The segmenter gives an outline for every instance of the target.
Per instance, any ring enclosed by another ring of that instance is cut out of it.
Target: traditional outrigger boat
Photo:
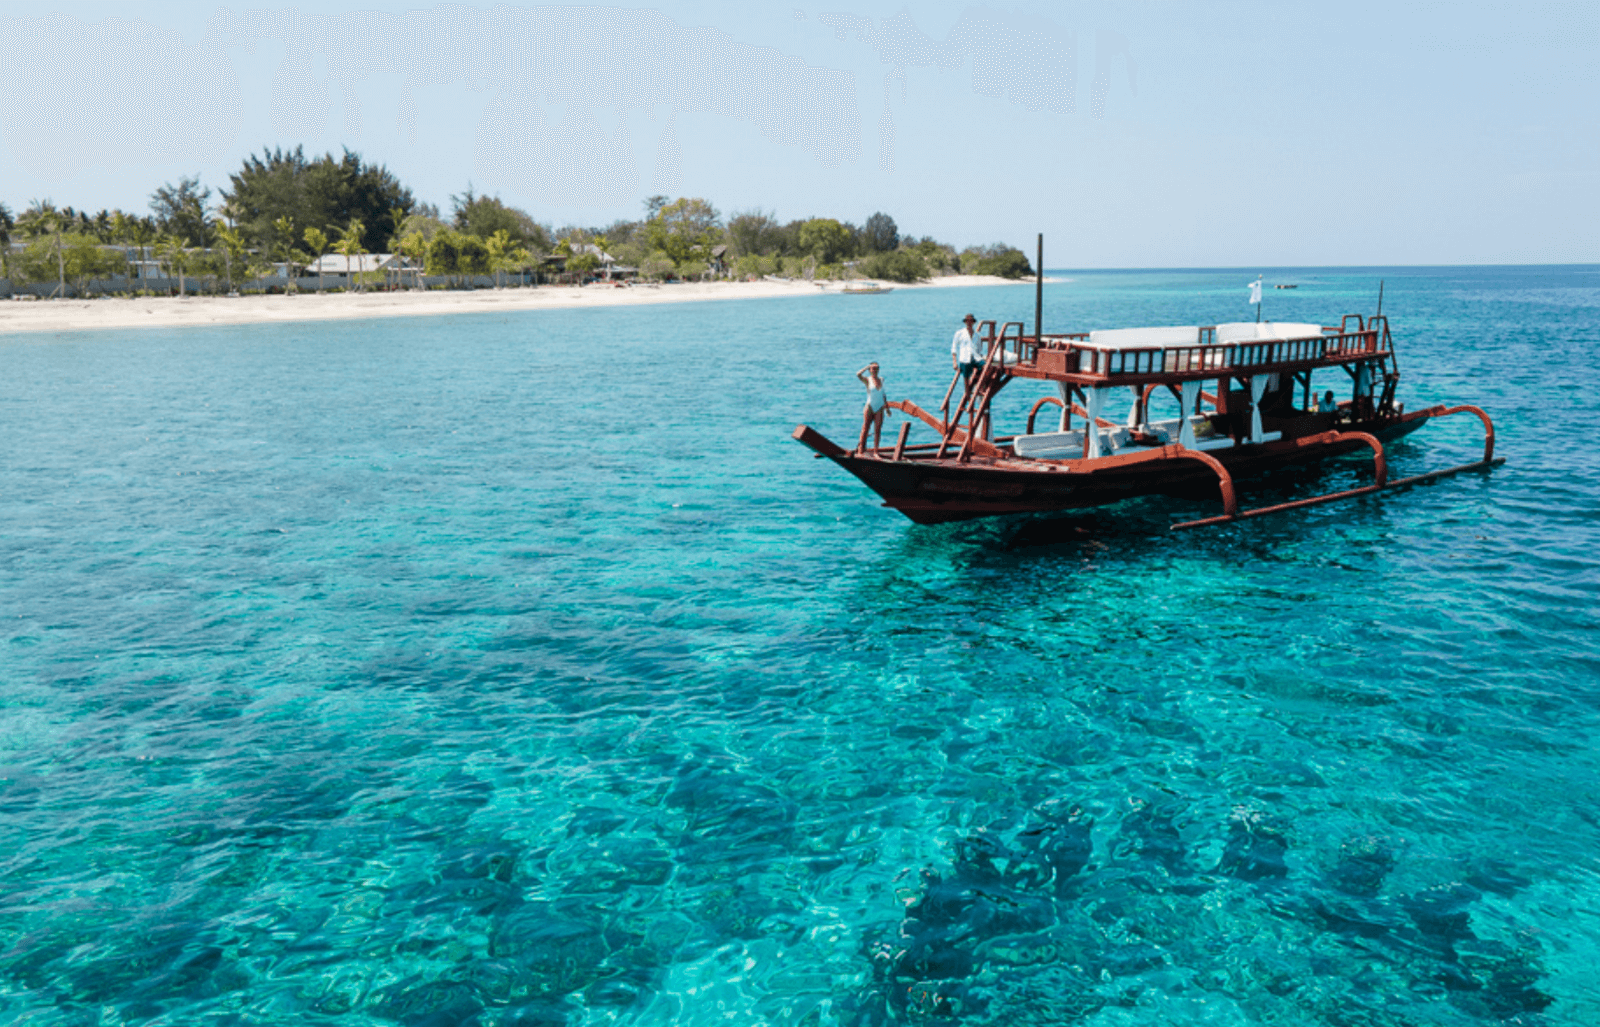
[[[1357,496],[1496,465],[1492,419],[1476,405],[1436,406],[1408,412],[1394,398],[1400,377],[1387,317],[1346,314],[1337,327],[1267,322],[1105,330],[1063,334],[1039,333],[1036,311],[1035,334],[1025,335],[1023,322],[981,321],[978,330],[987,347],[987,360],[966,384],[955,374],[937,416],[906,400],[887,405],[925,423],[939,436],[936,442],[908,445],[909,422],[903,423],[894,448],[867,448],[865,425],[855,449],[846,450],[803,423],[792,437],[849,471],[914,522],[929,524],[1007,514],[1083,509],[1144,495],[1220,496],[1223,515],[1172,525],[1191,528]],[[1236,481],[1281,467],[1305,465],[1366,448],[1373,452],[1376,478],[1372,485],[1249,510],[1239,510]],[[1461,413],[1476,414],[1486,430],[1483,460],[1396,480],[1388,480],[1384,444],[1409,434],[1433,419]],[[996,395],[1019,378],[1052,382],[1058,391],[1033,403],[1023,433],[992,437],[990,419]],[[1349,373],[1350,398],[1322,411],[1312,399],[1312,371],[1338,367]],[[1152,421],[1151,404],[1165,390],[1177,400],[1178,416]],[[1102,416],[1115,393],[1132,399],[1121,424]],[[1035,431],[1039,415],[1047,405],[1061,408],[1050,430]]]

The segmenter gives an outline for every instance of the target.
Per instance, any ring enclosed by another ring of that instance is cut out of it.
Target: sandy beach
[[[619,287],[611,285],[553,286],[462,291],[423,291],[273,295],[68,299],[0,302],[0,333],[48,332],[352,319],[584,307],[626,306],[777,297],[815,297],[843,301],[837,281],[822,287],[804,281],[689,283]],[[950,276],[915,285],[893,285],[897,290],[1002,285],[1032,285],[1032,280],[1017,281],[988,276]],[[871,302],[858,296],[848,302]]]

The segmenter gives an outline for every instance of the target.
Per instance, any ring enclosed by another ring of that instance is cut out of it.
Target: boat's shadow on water
[[[983,558],[1001,554],[1019,555],[1038,554],[1070,555],[1079,550],[1139,558],[1178,548],[1197,553],[1212,551],[1239,556],[1241,547],[1295,543],[1311,539],[1328,521],[1322,514],[1292,511],[1181,533],[1171,531],[1174,524],[1222,513],[1218,495],[1143,497],[1096,509],[1066,513],[1022,514],[940,525],[909,526],[900,555]],[[1236,485],[1240,510],[1276,505],[1373,483],[1371,459],[1366,453],[1329,459],[1308,470],[1305,466],[1285,468],[1259,475]],[[1371,496],[1312,509],[1346,511],[1335,519],[1345,524],[1387,524],[1386,505],[1398,497]],[[1409,463],[1426,449],[1407,442],[1386,446],[1389,463]]]

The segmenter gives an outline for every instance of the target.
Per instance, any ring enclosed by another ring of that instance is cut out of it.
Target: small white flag
[[[1258,305],[1262,302],[1262,280],[1260,277],[1249,285],[1250,291],[1249,304]]]

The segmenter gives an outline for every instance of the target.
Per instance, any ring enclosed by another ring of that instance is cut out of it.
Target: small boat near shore
[[[838,291],[842,294],[851,295],[872,295],[892,292],[893,288],[874,281],[852,281],[847,283]]]
[[[858,477],[891,507],[919,524],[931,524],[1009,514],[1083,509],[1153,494],[1221,500],[1222,514],[1172,526],[1179,529],[1213,524],[1392,489],[1453,473],[1497,467],[1491,417],[1474,405],[1438,405],[1408,412],[1395,398],[1400,375],[1387,317],[1349,314],[1336,326],[1300,323],[1249,323],[1113,329],[1054,334],[1025,334],[1023,322],[982,321],[977,336],[986,344],[986,362],[965,383],[958,371],[935,413],[902,399],[887,404],[932,429],[936,441],[909,444],[907,420],[894,447],[867,448],[865,424],[856,446],[846,449],[803,423],[793,433],[794,439]],[[1442,417],[1465,413],[1481,419],[1485,432],[1483,460],[1398,480],[1387,478],[1385,446]],[[1237,483],[1277,468],[1304,468],[1308,478],[1322,459],[1371,449],[1375,477],[1372,485],[1249,510],[1239,507]],[[1019,432],[995,435],[991,423],[995,400],[1009,384],[1030,381],[1050,383],[1055,392],[1034,402]],[[1340,369],[1349,377],[1343,400],[1315,396],[1311,375],[1320,369]],[[1057,408],[1048,425],[1039,421],[1047,406]],[[1108,418],[1114,396],[1126,404]],[[1158,416],[1157,406],[1170,407],[1170,416]]]

